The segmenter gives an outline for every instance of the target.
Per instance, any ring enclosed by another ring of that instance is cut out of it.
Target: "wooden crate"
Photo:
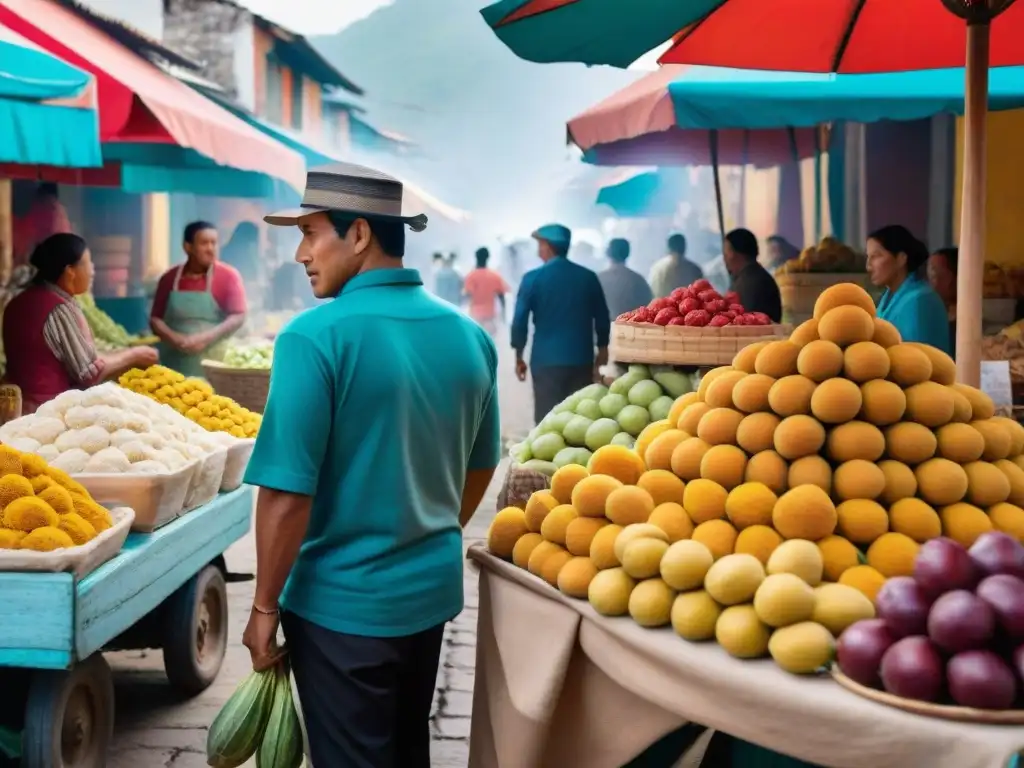
[[[653,324],[616,321],[613,325],[610,344],[610,357],[617,362],[689,366],[713,366],[729,364],[740,349],[752,343],[785,339],[792,332],[792,326],[786,324],[762,326],[727,326],[718,328],[677,326],[661,326]]]
[[[825,289],[837,284],[849,282],[858,285],[868,291],[877,302],[881,292],[872,285],[866,273],[787,273],[775,276],[780,291],[785,319],[794,324],[798,324],[810,318],[813,314],[814,304],[817,298]]]

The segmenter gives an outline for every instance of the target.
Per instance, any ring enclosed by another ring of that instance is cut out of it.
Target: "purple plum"
[[[928,613],[931,605],[931,601],[917,582],[912,577],[895,577],[886,581],[876,596],[875,603],[878,617],[884,619],[892,635],[897,638],[926,634]]]
[[[997,574],[986,578],[977,587],[976,594],[991,607],[995,614],[998,626],[1013,643],[1024,642],[1024,580],[1008,574]]]
[[[896,639],[889,630],[885,620],[875,618],[858,621],[843,632],[837,644],[837,661],[842,672],[851,679],[865,686],[877,688],[881,688],[881,679],[879,673],[882,657]]]
[[[1005,533],[997,531],[990,531],[980,535],[969,550],[969,556],[983,575],[1008,574],[1024,579],[1024,546],[1013,537]]]
[[[929,613],[927,623],[928,635],[933,642],[948,653],[952,653],[985,648],[992,639],[995,631],[995,613],[986,601],[965,589],[947,593],[936,600]]]
[[[948,663],[946,671],[950,695],[957,704],[968,707],[998,710],[1011,708],[1015,701],[1017,690],[1017,682],[1013,671],[999,656],[989,650],[972,650],[956,654]]]
[[[934,598],[947,592],[962,589],[973,589],[979,578],[979,574],[966,549],[950,538],[936,538],[925,543],[921,546],[915,561],[913,577],[929,597]]]
[[[897,696],[909,699],[931,702],[936,701],[941,694],[944,686],[943,660],[938,650],[926,636],[910,636],[897,641],[883,655],[880,669],[881,679],[885,690]]]

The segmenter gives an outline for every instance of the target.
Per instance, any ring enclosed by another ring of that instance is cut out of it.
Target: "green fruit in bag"
[[[287,665],[282,665],[277,668],[272,707],[264,735],[256,754],[256,768],[300,768],[303,761],[303,746],[301,726],[292,697],[289,671]]]
[[[271,714],[277,675],[273,669],[251,674],[238,687],[219,712],[209,730],[207,740],[207,753],[208,765],[214,768],[239,768],[255,754]]]

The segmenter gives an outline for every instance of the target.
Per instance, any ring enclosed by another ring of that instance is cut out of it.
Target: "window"
[[[292,92],[291,97],[292,101],[291,120],[292,128],[301,131],[303,127],[304,89],[305,78],[298,72],[293,70],[292,77]]]
[[[281,124],[283,111],[282,74],[281,66],[276,57],[272,53],[266,55],[266,83],[265,116],[270,122]]]

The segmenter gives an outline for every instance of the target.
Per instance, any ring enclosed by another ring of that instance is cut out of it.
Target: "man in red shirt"
[[[203,376],[201,361],[205,359],[221,360],[230,336],[239,330],[244,323],[247,309],[244,284],[237,270],[218,261],[218,236],[215,226],[202,220],[186,225],[183,245],[187,258],[184,264],[173,267],[162,276],[157,286],[150,318],[151,329],[161,340],[161,363],[188,376]]]
[[[490,253],[487,248],[479,248],[475,255],[477,266],[464,280],[464,291],[469,300],[469,312],[471,317],[493,337],[497,334],[497,319],[504,319],[505,311],[505,297],[509,290],[508,285],[500,274],[488,267]],[[500,306],[500,317],[496,313],[496,304]]]

